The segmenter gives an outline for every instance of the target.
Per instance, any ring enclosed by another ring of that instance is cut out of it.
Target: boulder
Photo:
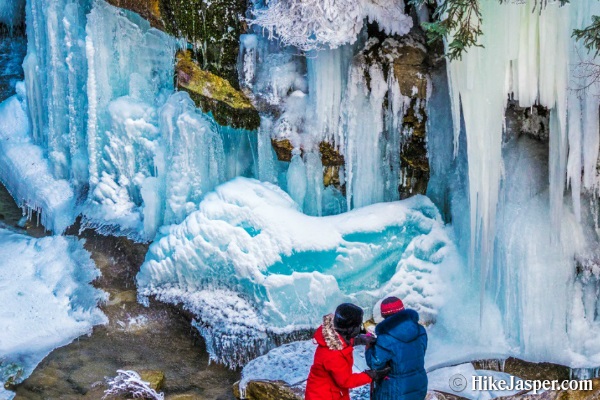
[[[142,380],[149,383],[149,386],[154,390],[158,391],[163,387],[165,377],[163,372],[159,370],[140,370],[139,374]]]
[[[503,372],[528,380],[557,380],[561,381],[570,379],[570,368],[562,365],[550,363],[537,363],[525,361],[514,357],[510,357],[504,361],[504,365]]]
[[[205,112],[212,112],[214,118],[220,124],[250,130],[258,129],[260,123],[260,118],[257,111],[244,93],[236,89],[225,79],[201,68],[196,61],[192,59],[191,51],[178,51],[177,56],[176,75],[178,88],[187,91],[198,107]]]
[[[286,383],[282,381],[277,381],[257,380],[255,381],[250,381],[246,387],[244,399],[253,400],[303,400],[303,392],[300,390],[294,390]],[[234,396],[238,399],[242,399],[238,381],[233,387]]]

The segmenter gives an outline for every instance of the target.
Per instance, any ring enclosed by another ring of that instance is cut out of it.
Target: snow
[[[12,97],[0,104],[0,174],[4,184],[15,200],[31,216],[32,211],[41,212],[41,223],[48,229],[59,233],[63,231],[74,222],[74,192],[68,181],[60,179],[55,179],[51,172],[51,168],[48,161],[44,156],[44,150],[33,143],[29,135],[29,122],[26,114],[27,106],[23,98],[23,85],[19,84],[17,88],[19,94]]]
[[[137,277],[138,289],[141,297],[156,296],[162,301],[181,303],[198,317],[208,343],[223,339],[218,351],[211,350],[211,358],[237,365],[238,359],[232,362],[233,355],[222,349],[239,345],[251,354],[256,349],[266,349],[269,335],[315,327],[334,305],[346,301],[353,301],[365,308],[367,317],[371,314],[371,307],[384,296],[394,294],[419,311],[423,320],[434,320],[442,303],[444,290],[440,270],[458,261],[456,252],[444,229],[436,209],[426,197],[418,196],[401,202],[378,204],[336,216],[314,218],[301,213],[293,199],[274,185],[244,178],[238,178],[221,186],[204,198],[197,211],[191,214],[180,224],[164,228],[150,249]]]
[[[283,44],[293,46],[304,51],[327,48],[333,49],[346,44],[353,44],[357,39],[363,27],[364,20],[368,18],[370,22],[377,22],[380,29],[389,35],[395,34],[400,35],[406,35],[412,27],[412,18],[404,13],[404,2],[396,0],[347,0],[334,2],[323,0],[315,0],[311,3],[300,3],[296,0],[270,0],[264,3],[256,1],[252,11],[254,18],[248,21],[267,30],[270,39],[277,37]]]
[[[99,300],[105,299],[105,294],[89,285],[99,274],[88,253],[84,250],[81,242],[73,238],[59,236],[36,239],[2,229],[0,233],[0,301],[2,308],[0,315],[0,323],[3,328],[0,334],[0,376],[4,376],[5,370],[16,364],[23,370],[22,380],[29,375],[40,361],[53,349],[67,344],[77,337],[90,332],[93,325],[106,323],[106,316],[96,307]],[[11,398],[12,394],[1,389],[0,398]]]

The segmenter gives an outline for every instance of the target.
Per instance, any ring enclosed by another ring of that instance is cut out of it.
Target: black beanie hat
[[[334,324],[334,328],[343,330],[351,328],[360,326],[363,321],[363,310],[359,307],[353,304],[349,303],[344,303],[339,305],[336,309],[333,322]]]

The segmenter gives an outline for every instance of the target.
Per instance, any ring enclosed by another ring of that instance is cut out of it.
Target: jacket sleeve
[[[378,370],[382,369],[386,367],[388,362],[393,358],[393,353],[386,348],[383,343],[386,340],[380,340],[384,338],[382,337],[376,342],[374,346],[369,347],[366,351],[365,358],[366,356],[366,361],[369,367],[374,370]]]
[[[339,357],[331,357],[324,361],[324,368],[328,371],[338,387],[346,389],[349,389],[365,385],[372,381],[370,377],[365,372],[357,373],[352,373],[352,365],[348,365],[342,355],[340,353]]]

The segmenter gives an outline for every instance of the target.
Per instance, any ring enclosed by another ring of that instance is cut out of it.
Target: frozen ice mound
[[[104,298],[103,292],[91,286],[90,282],[98,276],[99,272],[81,242],[73,238],[59,236],[36,239],[12,232],[5,229],[0,229],[0,320],[0,377],[3,383],[15,370],[22,369],[22,378],[28,376],[42,359],[55,348],[66,345],[77,337],[89,332],[94,325],[105,323],[107,319],[97,306],[98,301]],[[0,388],[0,398],[11,398],[12,394]]]
[[[367,318],[378,300],[388,295],[396,295],[403,298],[408,307],[416,309],[425,321],[433,321],[442,302],[444,287],[439,273],[443,263],[455,261],[457,253],[445,230],[438,211],[428,198],[420,196],[397,202],[376,204],[336,216],[310,217],[299,211],[299,207],[284,191],[273,185],[246,178],[236,178],[207,195],[196,210],[180,224],[163,228],[152,245],[137,277],[139,292],[143,302],[151,295],[162,301],[181,304],[197,316],[196,325],[207,341],[207,346],[213,360],[234,366],[240,365],[272,348],[279,337],[315,327],[320,324],[322,316],[330,312],[341,302],[354,302],[365,308]]]
[[[43,148],[33,143],[29,134],[30,126],[26,112],[27,108],[22,84],[17,84],[17,94],[0,104],[0,175],[3,179],[4,184],[17,203],[31,214],[32,211],[45,211],[41,215],[41,221],[45,228],[60,234],[74,221],[75,196],[72,188],[68,181],[61,179],[56,179],[52,174],[51,169]]]

